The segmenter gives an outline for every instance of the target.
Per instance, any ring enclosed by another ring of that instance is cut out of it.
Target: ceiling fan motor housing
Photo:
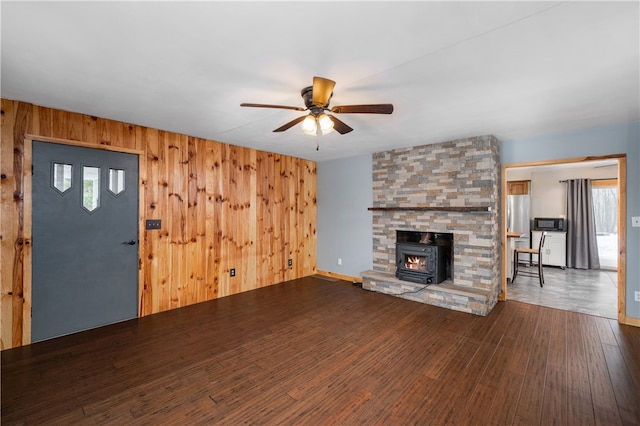
[[[327,101],[327,105],[319,106],[313,104],[313,86],[309,86],[304,88],[300,92],[305,104],[306,108],[316,115],[322,112],[329,105],[329,101]],[[333,91],[328,98],[331,99]]]

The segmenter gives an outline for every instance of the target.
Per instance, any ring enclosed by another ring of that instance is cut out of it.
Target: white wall
[[[617,178],[617,166],[609,167],[597,167],[601,163],[597,162],[590,166],[588,162],[579,167],[574,164],[560,165],[551,167],[543,166],[523,169],[507,169],[507,180],[531,180],[531,218],[538,217],[566,217],[566,183],[560,183],[561,180],[584,178],[598,179],[605,178]]]

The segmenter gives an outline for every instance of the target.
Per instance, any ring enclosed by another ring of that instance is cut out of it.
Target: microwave
[[[566,223],[564,218],[534,218],[533,222],[533,229],[539,231],[566,231],[565,227]]]

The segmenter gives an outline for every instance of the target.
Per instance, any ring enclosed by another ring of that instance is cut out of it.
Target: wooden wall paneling
[[[236,229],[236,242],[238,246],[240,254],[240,268],[241,270],[239,291],[246,291],[252,288],[256,283],[249,283],[249,277],[252,269],[250,258],[250,231],[248,228],[250,217],[250,205],[251,201],[249,192],[251,183],[250,174],[250,162],[245,148],[238,148],[238,157],[239,161],[237,165],[240,176],[238,196],[237,222],[238,226]]]
[[[0,136],[3,142],[0,146],[0,171],[2,175],[0,179],[0,222],[2,226],[0,230],[0,329],[1,333],[0,340],[0,350],[11,348],[14,344],[12,337],[13,319],[13,290],[15,283],[13,272],[15,253],[14,249],[18,236],[18,225],[14,219],[17,213],[13,197],[15,187],[14,154],[13,155],[15,111],[16,103],[2,98],[0,120],[1,125]]]
[[[166,133],[166,140],[168,148],[167,155],[167,175],[169,187],[167,218],[170,244],[168,262],[170,266],[169,273],[170,299],[164,301],[166,309],[173,309],[181,306],[180,300],[181,290],[185,283],[184,275],[186,256],[184,251],[186,238],[185,232],[187,191],[187,173],[182,152],[182,139],[181,135]]]
[[[97,119],[98,130],[99,144],[104,145],[111,145],[111,128],[109,120],[101,118]]]
[[[35,134],[42,136],[51,137],[53,134],[53,114],[54,110],[52,109],[36,106],[32,107],[34,111],[34,118],[32,127],[29,131]]]
[[[206,300],[210,300],[218,297],[218,288],[220,276],[220,241],[221,231],[219,222],[220,220],[220,206],[219,197],[221,198],[219,185],[220,181],[221,144],[212,142],[206,142],[205,174],[206,192],[206,222],[205,226],[206,238],[206,269],[205,273],[206,283]]]
[[[244,152],[242,148],[233,146],[230,150],[232,154],[232,159],[230,163],[230,167],[233,171],[233,179],[232,186],[229,193],[231,200],[231,226],[229,229],[229,234],[231,238],[230,251],[230,261],[236,269],[236,277],[230,280],[232,294],[245,291],[245,278],[247,274],[246,265],[243,260],[245,227],[246,224],[244,215],[245,203],[244,190],[245,192],[245,182],[243,169],[244,161],[243,156]]]
[[[196,250],[198,237],[197,232],[198,211],[197,206],[197,189],[198,185],[197,178],[197,159],[198,155],[197,151],[196,142],[194,137],[187,137],[186,146],[186,151],[183,156],[186,162],[186,177],[187,186],[184,201],[186,205],[185,236],[185,241],[184,250],[187,263],[184,273],[184,278],[183,297],[181,302],[181,306],[196,303],[198,299],[197,279],[199,263],[198,254]]]
[[[306,180],[305,178],[305,190],[306,196],[305,209],[303,221],[306,230],[305,235],[303,251],[304,255],[304,268],[298,272],[298,278],[316,271],[313,253],[312,255],[315,246],[316,232],[315,222],[311,223],[316,216],[316,193],[315,189],[316,179],[316,165],[305,161]]]
[[[315,164],[305,160],[238,147],[71,112],[61,111],[20,102],[2,99],[2,206],[0,213],[2,224],[0,286],[0,348],[24,345],[29,340],[28,319],[31,300],[25,289],[25,273],[30,272],[30,264],[25,264],[25,228],[23,135],[28,135],[142,151],[140,175],[140,214],[139,315],[146,315],[303,276],[311,265],[307,255],[315,256],[315,241],[306,233],[316,225],[302,222],[315,219],[315,206],[309,210],[309,200],[315,196],[315,187],[304,189],[305,185],[315,185]],[[144,219],[162,219],[162,230],[144,230]],[[229,267],[236,267],[237,276],[230,279]],[[286,267],[288,258],[294,259],[292,268]]]
[[[234,244],[235,218],[233,214],[233,206],[235,199],[233,195],[237,190],[236,182],[237,180],[237,174],[236,170],[233,166],[234,156],[234,148],[225,144],[223,145],[222,168],[222,183],[221,187],[222,199],[221,226],[222,236],[221,242],[222,276],[220,286],[220,296],[226,296],[231,294],[239,272],[235,264],[237,257]],[[230,277],[229,272],[231,268],[236,268],[236,277]]]
[[[270,282],[281,281],[284,274],[283,259],[288,255],[282,251],[288,239],[282,232],[282,222],[287,213],[283,211],[283,204],[280,197],[283,189],[283,183],[281,177],[283,163],[281,154],[273,154],[268,169],[270,185],[267,189],[267,195],[270,202],[269,219],[270,223],[268,236],[269,246],[268,254],[269,258],[269,270],[266,278]]]
[[[24,139],[23,135],[27,133],[32,122],[32,109],[30,105],[19,103],[15,110],[14,125],[12,138],[13,144],[12,158],[13,162],[13,190],[12,201],[13,207],[12,212],[17,219],[14,245],[14,252],[12,270],[12,320],[11,324],[12,346],[28,343],[30,339],[25,339],[25,332],[30,332],[24,328],[25,313],[24,308],[25,291],[24,284],[25,257],[24,208],[24,168]]]
[[[187,280],[188,289],[186,303],[191,304],[205,301],[204,269],[206,252],[204,246],[206,230],[205,218],[206,214],[204,168],[206,151],[198,138],[188,137],[188,206],[187,235],[188,239],[187,252],[188,261]]]
[[[281,268],[281,246],[284,241],[280,232],[279,219],[279,211],[281,205],[277,196],[277,189],[281,185],[278,176],[280,168],[280,155],[273,154],[267,158],[264,195],[268,203],[267,205],[268,209],[265,213],[267,222],[265,229],[264,242],[264,253],[266,257],[267,268],[264,275],[262,286],[268,285],[279,279]]]
[[[67,131],[70,119],[70,113],[66,111],[58,110],[53,110],[52,121],[52,138],[69,139],[65,136],[68,134]]]
[[[266,195],[269,186],[267,170],[268,164],[264,154],[258,153],[256,160],[256,174],[257,178],[256,191],[257,214],[256,219],[257,232],[256,239],[256,265],[258,280],[257,287],[262,287],[264,284],[265,275],[268,274],[269,268],[268,246],[267,235],[270,220],[269,215],[269,201]]]
[[[214,225],[216,232],[216,243],[219,278],[217,288],[219,297],[225,296],[229,294],[229,265],[227,245],[228,245],[228,238],[226,226],[229,215],[229,201],[228,190],[229,182],[231,178],[228,171],[228,147],[225,143],[217,146],[217,163],[215,176],[217,189],[216,202],[216,221]]]
[[[151,138],[157,141],[157,159],[158,177],[155,183],[157,186],[157,202],[155,206],[153,219],[161,219],[161,230],[154,232],[156,236],[158,247],[157,255],[159,259],[157,267],[157,271],[158,281],[152,282],[155,287],[154,292],[154,309],[153,313],[170,309],[171,291],[171,267],[170,254],[171,250],[169,206],[170,199],[169,195],[170,191],[169,181],[171,174],[171,170],[168,163],[169,147],[168,132],[147,129]]]
[[[81,140],[87,143],[93,144],[95,145],[99,144],[98,135],[98,130],[97,117],[85,115],[83,118],[83,122],[82,135]]]
[[[300,163],[300,171],[301,175],[299,192],[301,201],[299,211],[300,216],[298,220],[299,224],[298,229],[298,248],[297,253],[298,257],[299,267],[296,271],[296,278],[301,276],[305,271],[309,270],[309,260],[307,254],[307,250],[311,236],[311,228],[307,225],[306,221],[311,217],[311,213],[313,201],[313,195],[310,188],[310,184],[312,180],[312,171],[307,163]]]
[[[283,178],[283,195],[285,199],[280,220],[281,222],[281,233],[284,243],[282,249],[287,259],[292,259],[293,264],[291,268],[288,268],[282,271],[282,279],[287,280],[292,279],[295,275],[295,270],[299,267],[296,253],[297,247],[297,229],[298,205],[298,174],[297,165],[290,157],[285,157],[281,159],[282,169],[281,175]]]
[[[33,107],[33,109],[37,111],[37,120],[34,121],[33,129],[38,128],[39,130],[37,134],[41,136],[53,136],[53,114],[55,110],[41,107]]]
[[[68,123],[65,134],[65,139],[80,141],[87,142],[82,139],[83,134],[84,122],[84,115],[77,113],[69,113],[68,119]]]
[[[135,148],[135,139],[129,138],[128,125],[118,121],[110,121],[110,144],[112,147],[129,148]]]
[[[282,219],[288,216],[287,212],[281,214],[285,206],[282,195],[285,190],[286,179],[283,175],[283,168],[282,155],[278,154],[273,154],[269,162],[267,170],[269,174],[267,179],[270,183],[269,188],[269,230],[268,240],[269,244],[269,270],[266,276],[272,282],[277,282],[284,281],[284,274],[287,254],[284,251],[283,247],[287,240],[283,233]]]
[[[243,195],[245,199],[244,204],[243,216],[244,224],[243,228],[244,232],[243,239],[243,268],[245,272],[242,277],[243,279],[243,291],[252,290],[258,288],[257,277],[257,248],[256,244],[257,238],[257,199],[256,195],[257,187],[256,164],[256,151],[248,148],[242,148],[244,160],[243,171],[244,184]]]
[[[145,256],[141,259],[145,266],[146,274],[140,286],[139,293],[139,316],[147,315],[159,311],[158,300],[154,290],[156,286],[161,287],[162,285],[158,272],[160,260],[159,253],[159,234],[163,230],[144,230],[144,239],[139,243],[144,245]],[[160,179],[158,137],[151,137],[149,129],[143,128],[140,132],[140,138],[143,142],[146,157],[147,175],[145,183],[145,195],[143,216],[148,219],[157,219],[157,207],[159,203],[159,189],[161,185]]]
[[[245,197],[243,193],[245,190],[245,179],[243,167],[244,163],[244,150],[240,147],[230,146],[229,152],[230,156],[229,166],[230,174],[229,184],[230,212],[228,232],[229,236],[228,255],[230,266],[236,269],[236,276],[230,279],[230,288],[231,294],[239,293],[245,290],[245,278],[247,274],[247,264],[243,262],[243,257],[245,237],[245,227],[246,225],[244,213],[245,205]]]
[[[235,223],[234,240],[236,247],[237,257],[234,262],[239,265],[239,273],[236,280],[236,287],[234,293],[248,290],[250,285],[247,278],[249,274],[249,250],[247,249],[248,239],[248,205],[250,201],[247,197],[247,192],[250,183],[246,167],[249,166],[245,157],[245,149],[240,147],[235,147],[237,161],[234,165],[238,172],[237,187],[234,193],[235,199],[234,215]]]
[[[198,245],[197,250],[199,261],[197,272],[198,274],[197,280],[198,290],[198,302],[209,300],[207,297],[207,270],[206,268],[207,262],[207,181],[206,177],[207,153],[206,147],[207,141],[203,139],[197,139],[197,149],[198,155],[197,160],[198,166],[197,183],[198,187],[197,198],[198,217],[197,230]]]
[[[299,215],[300,195],[299,191],[300,185],[298,163],[287,157],[282,159],[288,177],[286,183],[289,195],[287,212],[289,213],[284,217],[283,228],[282,232],[286,239],[286,244],[284,248],[286,259],[292,259],[293,264],[291,268],[283,269],[283,279],[288,280],[296,276],[296,271],[301,265],[298,256],[298,229],[297,224]]]

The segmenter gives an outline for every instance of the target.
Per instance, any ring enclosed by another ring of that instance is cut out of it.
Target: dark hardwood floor
[[[366,291],[347,282],[308,277],[286,283],[2,352],[2,424],[330,424],[341,425],[364,424],[402,425],[413,424],[640,425],[640,329],[621,325],[614,320],[510,301],[500,304],[485,318]]]

